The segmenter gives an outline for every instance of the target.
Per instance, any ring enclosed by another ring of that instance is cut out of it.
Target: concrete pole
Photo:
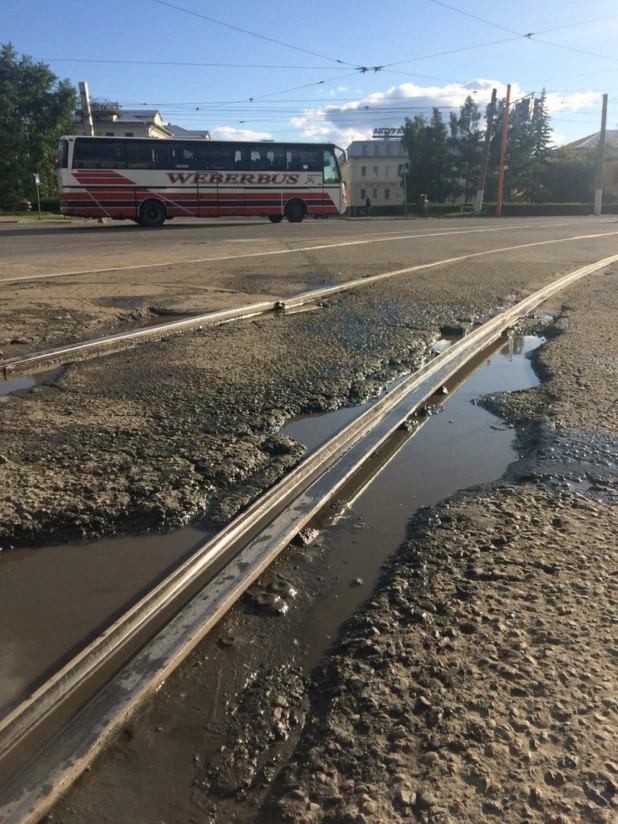
[[[79,90],[81,102],[82,122],[83,134],[92,136],[94,133],[94,127],[89,95],[88,84],[84,80],[79,83]]]
[[[597,162],[595,180],[594,215],[600,216],[602,212],[602,197],[603,189],[604,167],[605,148],[608,99],[608,94],[603,95],[602,115],[601,128],[598,147]]]
[[[507,87],[505,104],[503,116],[502,134],[500,158],[498,183],[496,203],[496,218],[501,216],[503,192],[506,153],[508,133],[508,123],[511,87],[510,83]]]
[[[497,90],[493,88],[487,115],[487,121],[482,161],[474,204],[474,212],[477,216],[481,214],[482,209],[489,157],[491,140],[491,135],[495,110],[497,94]]]

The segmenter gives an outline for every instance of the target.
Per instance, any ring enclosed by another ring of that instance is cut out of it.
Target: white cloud
[[[272,139],[272,134],[268,132],[263,132],[246,129],[241,129],[229,126],[216,126],[210,130],[211,138],[215,140],[236,140],[243,141]]]
[[[329,94],[330,96],[334,96],[335,94],[344,92],[348,91],[348,87],[344,86],[339,86],[334,89],[330,89]]]
[[[401,126],[406,118],[418,114],[431,115],[432,107],[441,107],[446,121],[450,112],[458,110],[469,94],[475,99],[483,112],[491,97],[491,89],[496,87],[499,99],[506,95],[506,85],[495,80],[479,78],[467,84],[452,83],[441,86],[421,86],[414,83],[407,83],[391,86],[384,91],[368,94],[356,101],[352,101],[339,106],[334,104],[305,109],[302,114],[291,119],[290,124],[300,131],[303,139],[330,140],[346,147],[352,140],[369,138],[375,127]],[[562,111],[577,111],[598,103],[598,92],[580,92],[562,95],[554,91],[547,94],[548,109],[550,114]],[[529,94],[529,90],[513,84],[511,90],[511,101]]]

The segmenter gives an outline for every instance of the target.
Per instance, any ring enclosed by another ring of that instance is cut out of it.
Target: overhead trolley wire
[[[167,0],[152,0],[152,2],[207,21],[254,37],[266,41],[316,57],[347,66],[353,66],[353,63],[309,50],[302,47],[284,42],[272,37],[254,32],[229,23],[224,22],[201,13],[175,5]]]

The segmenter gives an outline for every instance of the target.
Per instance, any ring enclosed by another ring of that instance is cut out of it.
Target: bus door
[[[204,147],[197,141],[175,141],[170,144],[170,164],[173,171],[169,176],[174,186],[169,190],[168,198],[169,202],[168,208],[173,216],[183,217],[202,216],[199,186],[199,170],[206,167],[207,161],[204,151]]]
[[[306,202],[309,215],[318,217],[324,215],[324,205],[325,197],[323,169],[324,165],[322,148],[318,146],[294,146],[288,153],[288,169],[300,172],[298,176],[299,196]]]
[[[323,214],[332,214],[339,213],[341,206],[341,189],[340,174],[333,147],[323,148],[323,197],[322,201],[323,205]]]
[[[270,143],[263,143],[248,146],[248,173],[246,178],[251,182],[244,188],[247,207],[246,213],[251,214],[275,216],[283,214],[285,202],[289,194],[283,187],[287,172],[286,150],[284,146],[277,146]]]
[[[247,165],[247,147],[231,143],[214,143],[209,146],[211,176],[216,182],[216,192],[219,216],[239,216],[247,213],[245,191],[243,177],[246,173]]]

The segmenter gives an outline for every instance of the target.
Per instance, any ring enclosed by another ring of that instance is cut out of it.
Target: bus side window
[[[249,171],[262,171],[269,168],[266,150],[261,147],[250,147],[248,152],[249,158]]]
[[[73,159],[73,169],[126,169],[125,146],[125,141],[121,140],[88,138],[76,138]]]
[[[301,152],[301,167],[303,171],[312,172],[322,172],[323,165],[322,160],[322,152],[318,149],[313,149]]]
[[[303,147],[291,148],[286,150],[286,159],[287,171],[322,172],[323,167],[322,150],[317,148],[315,149]]]
[[[237,148],[233,145],[229,144],[217,144],[209,146],[210,154],[210,169],[218,171],[246,170],[247,161],[247,150],[244,148]]]
[[[158,140],[129,140],[126,144],[126,148],[127,168],[134,169],[155,169],[159,170],[169,168],[168,144]]]
[[[268,162],[267,167],[269,170],[276,171],[286,171],[286,154],[284,149],[280,147],[271,148],[266,149],[266,154]]]
[[[170,158],[171,168],[178,169],[204,170],[209,168],[209,162],[207,152],[207,146],[201,144],[196,141],[183,143],[177,142],[170,144]]]

